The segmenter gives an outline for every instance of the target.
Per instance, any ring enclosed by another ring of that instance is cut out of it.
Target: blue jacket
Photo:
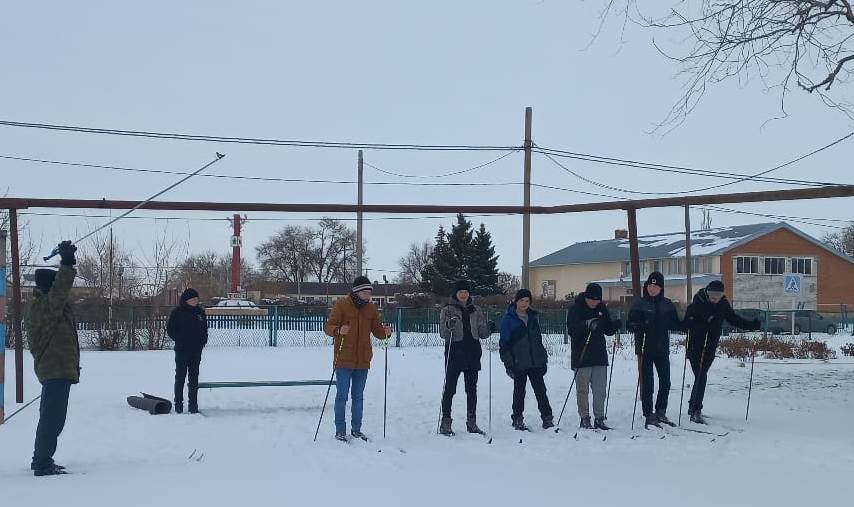
[[[541,331],[539,323],[538,312],[528,309],[528,321],[527,325],[517,316],[515,303],[509,305],[506,313],[501,322],[500,332],[499,349],[501,359],[508,371],[521,372],[536,368],[546,368],[548,360],[548,354],[543,344]]]

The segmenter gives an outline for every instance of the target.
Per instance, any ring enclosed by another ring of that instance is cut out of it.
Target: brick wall
[[[764,257],[768,256],[781,257],[812,257],[816,260],[813,269],[813,277],[803,276],[801,289],[804,299],[809,295],[810,285],[815,279],[816,287],[815,301],[820,305],[845,303],[854,309],[854,264],[817,246],[786,229],[779,229],[735,248],[721,256],[721,275],[726,287],[727,297],[735,301],[748,295],[752,299],[758,299],[756,290],[743,294],[738,293],[738,287],[743,285],[741,278],[745,276],[756,276],[756,286],[761,285],[765,275],[739,275],[739,280],[734,280],[735,265],[734,257],[750,255]],[[781,288],[775,296],[785,302]],[[790,268],[787,262],[786,274]],[[781,308],[786,303],[780,302]]]

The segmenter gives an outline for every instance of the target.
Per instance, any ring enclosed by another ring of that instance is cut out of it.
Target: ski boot
[[[476,416],[472,415],[468,415],[466,422],[466,428],[469,433],[473,433],[478,434],[485,435],[485,432],[479,428],[476,422]]]
[[[517,430],[522,431],[530,431],[530,429],[524,422],[523,416],[512,417],[512,427]]]
[[[694,410],[690,415],[690,421],[697,424],[704,424],[702,425],[708,424],[702,416],[701,410]]]
[[[656,412],[656,417],[659,423],[661,423],[665,424],[669,426],[676,426],[676,424],[669,420],[665,414],[666,413],[662,410]]]
[[[606,425],[604,417],[596,417],[594,420],[594,427],[595,429],[606,430],[606,431],[611,429],[610,427]]]
[[[593,427],[591,424],[591,420],[589,416],[582,416],[581,419],[580,425],[579,427],[583,429],[592,429]]]
[[[654,426],[659,428],[663,427],[660,425],[658,417],[654,414],[650,414],[646,416],[645,417],[645,421],[644,425],[646,430],[650,426]]]
[[[184,408],[183,407],[183,401],[177,401],[174,403],[174,407],[175,413],[179,414],[183,413]]]
[[[45,468],[42,468],[34,470],[34,476],[38,477],[41,476],[64,475],[68,473],[63,467],[53,464]]]
[[[342,442],[347,443],[348,439],[345,431],[337,431],[335,435],[335,439]]]
[[[543,416],[542,419],[542,427],[543,429],[547,429],[551,428],[555,426],[554,421],[554,417],[552,416]]]
[[[368,440],[367,436],[363,433],[360,431],[356,430],[352,430],[350,435],[354,438],[360,439],[367,442]]]
[[[439,429],[439,433],[446,436],[454,436],[455,434],[451,427],[452,421],[451,417],[442,416],[441,421]]]

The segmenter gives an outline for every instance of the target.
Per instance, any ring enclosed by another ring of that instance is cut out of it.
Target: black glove
[[[545,376],[546,375],[548,370],[548,366],[546,365],[545,365],[542,370],[543,370],[543,376]]]
[[[715,317],[715,315],[713,314],[709,316],[707,320],[707,323],[711,324]]]
[[[621,329],[622,327],[622,321],[618,318],[612,320],[612,325],[614,330],[617,331]]]
[[[453,318],[450,318],[446,324],[446,325],[448,329],[452,329],[455,328],[456,324],[459,319],[455,317],[451,317]]]
[[[591,333],[596,332],[596,331],[599,327],[601,324],[601,320],[598,318],[592,318],[594,319],[589,319],[585,321],[585,323],[588,329]]]
[[[506,373],[510,379],[515,379],[515,373],[509,368],[505,368]]]
[[[496,323],[494,321],[490,321],[488,324],[488,327],[490,334],[495,334],[497,329]]]
[[[751,330],[755,331],[761,329],[761,322],[759,318],[754,318],[751,322]]]
[[[57,250],[61,258],[60,264],[62,265],[71,266],[75,265],[77,261],[76,262],[75,254],[77,247],[73,245],[71,241],[63,241],[57,246]]]

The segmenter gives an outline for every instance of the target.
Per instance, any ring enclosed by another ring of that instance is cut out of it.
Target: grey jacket
[[[439,331],[441,338],[455,342],[460,342],[464,339],[463,321],[462,323],[463,313],[455,299],[452,303],[446,306],[441,310]],[[470,315],[471,330],[473,338],[478,339],[486,339],[491,335],[489,325],[485,314],[479,307],[475,305],[474,310]]]

